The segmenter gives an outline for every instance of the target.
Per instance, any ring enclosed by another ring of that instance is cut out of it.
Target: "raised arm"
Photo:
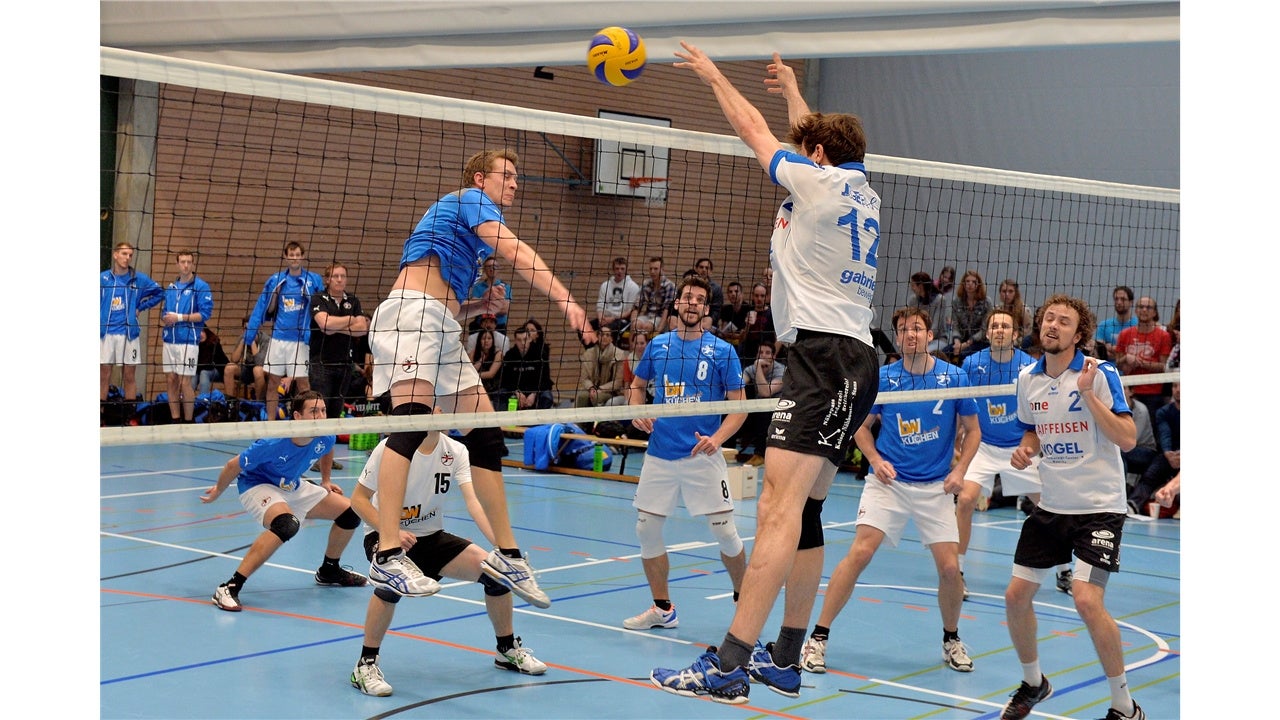
[[[695,72],[704,83],[711,87],[726,118],[734,128],[735,132],[754,153],[763,168],[768,169],[775,153],[783,147],[780,141],[772,134],[763,116],[730,82],[704,52],[684,40],[680,42],[684,51],[674,53],[683,61],[674,63],[674,67],[689,69]]]
[[[801,119],[810,114],[810,110],[799,89],[795,76],[794,69],[782,62],[779,54],[775,52],[773,56],[773,62],[767,66],[767,72],[773,77],[766,77],[764,83],[768,92],[783,95],[787,102],[788,110],[788,121],[793,128]]]
[[[562,310],[570,327],[581,334],[584,343],[588,345],[596,342],[595,332],[589,323],[585,310],[580,306],[533,247],[522,241],[504,224],[492,219],[476,227],[475,232],[512,264],[513,268],[532,285],[534,289],[545,295]]]

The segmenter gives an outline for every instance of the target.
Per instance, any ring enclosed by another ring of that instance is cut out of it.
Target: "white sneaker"
[[[212,598],[212,603],[218,608],[226,611],[235,612],[241,611],[242,607],[236,595],[232,593],[228,585],[224,583],[217,587]]]
[[[546,672],[547,666],[533,655],[531,650],[522,646],[520,637],[515,637],[515,647],[506,651],[497,653],[494,662],[495,667],[530,675],[540,675]]]
[[[393,688],[385,680],[375,658],[373,662],[366,663],[362,660],[358,662],[350,677],[351,685],[367,695],[383,697],[392,695]]]
[[[959,672],[973,672],[973,662],[967,652],[967,649],[961,640],[956,639],[945,641],[943,645],[943,655],[945,664],[950,668]]]
[[[426,597],[437,593],[441,588],[436,580],[423,574],[419,568],[402,551],[380,564],[375,555],[370,567],[369,582],[375,586],[385,588],[403,596],[414,597]]]
[[[623,620],[623,627],[632,630],[642,630],[666,628],[674,628],[678,626],[679,622],[674,604],[668,612],[656,606],[652,606],[641,614]]]
[[[482,563],[481,569],[487,576],[509,588],[518,596],[538,608],[549,608],[552,601],[538,586],[531,567],[525,558],[508,558],[495,548]]]
[[[810,637],[806,641],[802,648],[800,666],[805,671],[816,674],[827,673],[827,668],[825,662],[826,640],[820,640]]]

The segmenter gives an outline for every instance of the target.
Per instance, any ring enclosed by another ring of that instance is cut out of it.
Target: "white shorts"
[[[646,454],[632,505],[642,511],[667,517],[674,513],[679,496],[691,516],[701,516],[735,509],[727,483],[727,463],[722,453],[718,452],[712,455],[701,454],[676,460],[666,460]]]
[[[898,545],[908,520],[914,520],[923,544],[927,546],[943,542],[959,543],[954,496],[943,491],[943,482],[918,483],[892,482],[887,486],[872,474],[866,478],[857,514],[856,525],[869,525],[882,531],[893,547]]]
[[[181,376],[195,376],[198,357],[198,345],[170,343],[163,343],[162,366],[163,372],[175,374]]]
[[[302,479],[295,490],[287,490],[275,485],[262,484],[253,486],[239,496],[240,501],[245,510],[259,525],[263,525],[266,509],[277,503],[284,502],[289,506],[290,510],[299,520],[303,519],[330,494],[325,488]]]
[[[422,380],[433,384],[436,396],[447,396],[482,385],[479,375],[466,353],[462,327],[442,302],[421,292],[400,290],[394,292],[378,306],[373,315],[368,338],[374,360],[373,391],[375,397],[389,390],[394,384],[411,380]]]
[[[964,478],[965,482],[973,482],[982,486],[981,495],[989,498],[993,492],[995,475],[1000,475],[1002,494],[1005,498],[1041,492],[1041,483],[1038,471],[1039,457],[1034,457],[1029,468],[1018,470],[1009,463],[1015,447],[1001,448],[981,442],[977,453],[969,466]]]
[[[100,363],[114,365],[120,364],[131,365],[138,365],[142,363],[140,337],[129,341],[125,334],[107,334],[101,338],[100,347]]]
[[[309,378],[309,364],[310,350],[309,345],[301,342],[272,339],[269,344],[266,359],[263,366],[265,372],[276,377]]]

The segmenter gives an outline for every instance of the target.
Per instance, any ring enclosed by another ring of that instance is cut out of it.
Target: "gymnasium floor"
[[[100,449],[100,713],[102,718],[858,718],[862,719],[995,718],[1021,676],[1005,625],[1003,597],[1022,513],[1008,507],[977,514],[965,571],[970,593],[959,628],[976,664],[974,673],[960,674],[943,667],[933,565],[911,526],[899,548],[882,547],[833,628],[826,675],[804,674],[801,698],[792,700],[754,685],[747,705],[734,706],[670,695],[650,685],[647,674],[655,666],[684,667],[707,645],[720,642],[732,614],[731,588],[705,524],[679,513],[666,524],[672,592],[682,622],[677,629],[633,633],[620,622],[650,605],[635,535],[631,484],[507,469],[506,482],[516,531],[554,605],[541,611],[516,600],[515,631],[550,669],[540,677],[523,676],[493,668],[493,637],[478,584],[448,582],[434,598],[402,600],[382,651],[382,669],[396,690],[390,698],[365,697],[347,679],[359,654],[368,588],[319,588],[311,577],[322,555],[328,523],[311,521],[252,578],[242,593],[243,613],[225,613],[209,604],[214,588],[227,578],[259,530],[244,514],[232,489],[211,506],[198,500],[227,458],[245,444],[212,442]],[[1132,691],[1151,718],[1180,718],[1180,526],[1177,520],[1129,520],[1123,540],[1122,571],[1108,587],[1107,603],[1121,626]],[[1087,633],[1067,596],[1047,586],[1038,595],[1041,662],[1056,691],[1032,717],[1097,718],[1106,714],[1109,693]],[[862,482],[842,473],[826,505],[827,573],[849,548]],[[349,494],[366,453],[338,446],[336,480]],[[446,527],[465,537],[483,539],[460,504],[446,513]],[[738,502],[737,525],[750,550],[756,512],[755,499]],[[367,571],[356,536],[342,563]],[[780,621],[781,597],[763,635],[771,641]],[[641,458],[631,456],[627,471],[638,472]],[[514,458],[522,453],[518,441],[508,441]]]

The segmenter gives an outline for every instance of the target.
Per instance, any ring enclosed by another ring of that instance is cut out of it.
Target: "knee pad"
[[[428,431],[405,431],[390,433],[387,442],[387,449],[394,451],[407,459],[412,460],[414,453],[428,435]],[[390,414],[394,416],[425,415],[431,415],[433,411],[431,407],[422,403],[411,402],[393,408]]]
[[[666,552],[663,536],[663,527],[666,521],[666,517],[643,512],[638,512],[636,528],[637,536],[640,541],[642,559],[649,559],[661,556]]]
[[[402,596],[392,590],[383,587],[375,586],[374,591],[374,595],[385,602],[392,604],[398,603],[401,597]]]
[[[734,518],[732,512],[726,512],[707,516],[708,524],[713,535],[719,543],[721,553],[727,557],[735,557],[742,552],[744,545],[736,529]]]
[[[297,517],[291,513],[285,512],[275,517],[271,522],[268,529],[278,537],[283,542],[287,542],[296,535],[300,528],[300,522]]]
[[[486,596],[499,597],[510,592],[508,587],[491,578],[486,574],[482,572],[478,581],[482,584]]]
[[[360,516],[351,508],[349,507],[334,520],[334,524],[341,529],[346,530],[353,530],[359,526],[360,522]]]
[[[498,427],[476,428],[461,437],[460,441],[468,448],[471,466],[495,472],[501,472],[502,468],[501,458],[507,454],[507,450],[502,432]]]
[[[810,549],[825,546],[821,516],[821,512],[825,499],[817,500],[810,498],[806,500],[802,515],[801,531],[798,546],[798,550]]]

